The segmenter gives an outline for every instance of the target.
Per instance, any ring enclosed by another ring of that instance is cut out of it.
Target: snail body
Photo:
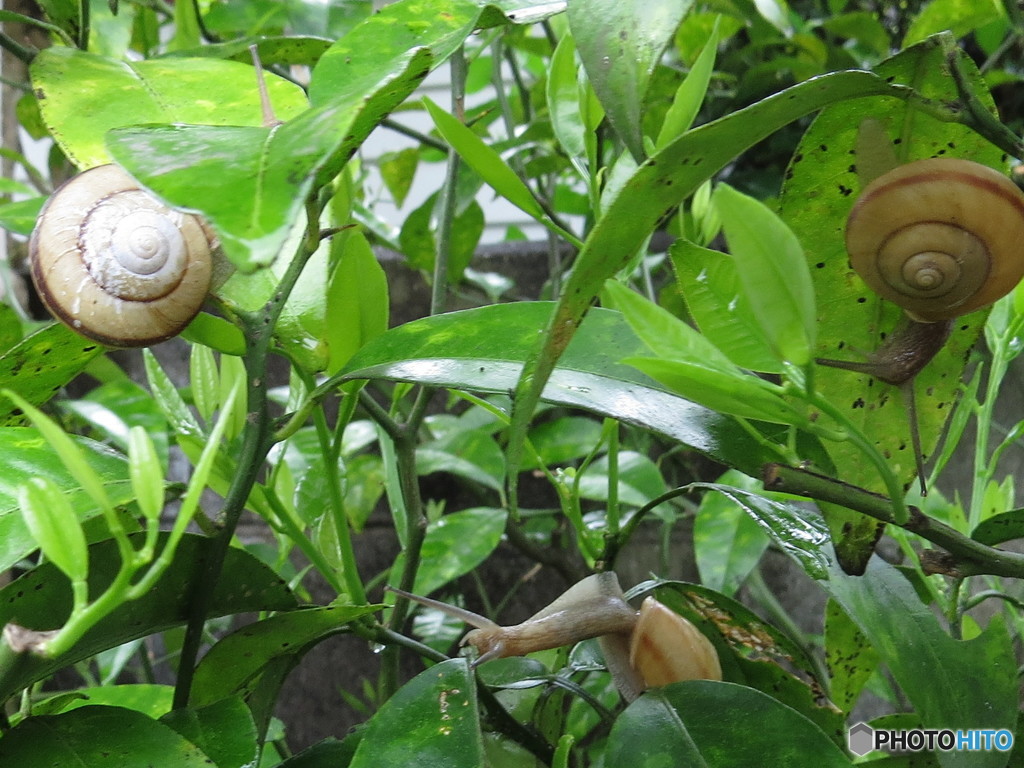
[[[168,207],[148,192],[118,166],[104,164],[78,175],[56,190],[41,211],[29,244],[32,279],[45,305],[60,320],[79,333],[107,345],[123,347],[151,345],[175,336],[197,315],[210,289],[216,239],[200,218]]]
[[[1009,178],[980,163],[952,158],[931,158],[896,166],[869,182],[855,202],[846,222],[845,238],[851,266],[873,291],[904,309],[904,317],[879,348],[862,361],[819,359],[819,363],[867,374],[902,389],[910,421],[910,429],[922,496],[926,493],[923,456],[916,415],[913,380],[946,343],[956,318],[989,305],[1012,291],[1024,275],[1024,194]]]
[[[391,588],[394,592],[415,601],[443,611],[476,627],[465,635],[461,643],[473,646],[480,654],[475,663],[570,645],[587,639],[598,638],[607,666],[624,697],[631,701],[647,688],[690,679],[722,680],[721,667],[714,646],[694,625],[652,597],[647,597],[637,612],[626,600],[615,573],[605,572],[589,576],[573,586],[545,608],[520,624],[503,627],[483,617],[460,608]]]

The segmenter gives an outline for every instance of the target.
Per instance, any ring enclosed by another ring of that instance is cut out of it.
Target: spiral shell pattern
[[[210,290],[213,242],[200,218],[170,208],[142,189],[134,179],[116,165],[95,167],[71,179],[54,193],[41,212],[30,242],[31,272],[39,294],[52,313],[77,332],[111,346],[148,346],[175,336],[196,316]]]
[[[852,267],[877,294],[903,307],[913,318],[927,323],[947,320],[989,305],[1013,289],[1024,275],[1024,194],[1005,176],[984,165],[965,160],[944,158],[914,161],[882,175],[866,186],[850,213],[846,228],[846,243]]]

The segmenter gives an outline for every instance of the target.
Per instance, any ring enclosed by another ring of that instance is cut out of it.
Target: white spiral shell
[[[210,289],[215,238],[199,217],[170,208],[140,187],[137,182],[117,165],[102,165],[78,175],[54,192],[40,214],[30,242],[31,273],[38,292],[50,311],[73,330],[107,345],[125,347],[151,345],[175,336],[196,316]]]

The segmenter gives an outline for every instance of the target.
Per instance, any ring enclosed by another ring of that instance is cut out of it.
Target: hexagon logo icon
[[[865,755],[873,749],[873,737],[874,729],[865,723],[861,722],[851,727],[848,732],[848,745],[851,752],[860,757]]]

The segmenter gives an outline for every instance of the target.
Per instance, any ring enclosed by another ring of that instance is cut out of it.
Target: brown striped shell
[[[904,308],[915,319],[926,322],[947,320],[984,307],[1010,292],[1024,276],[1024,194],[1005,176],[984,165],[963,159],[925,159],[902,165],[867,184],[846,221],[846,243],[852,267],[876,293]]]
[[[210,289],[215,238],[199,217],[172,209],[144,190],[121,167],[104,164],[78,175],[57,189],[41,211],[30,241],[31,273],[40,297],[55,316],[79,333],[107,345],[125,347],[152,345],[177,335],[198,313]]]

